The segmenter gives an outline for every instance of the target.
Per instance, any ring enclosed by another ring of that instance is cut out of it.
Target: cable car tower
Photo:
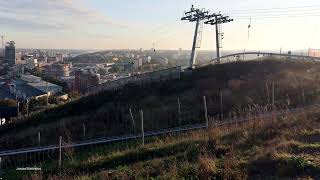
[[[221,13],[217,14],[213,13],[215,14],[213,14],[206,16],[207,21],[203,22],[206,24],[213,25],[215,25],[216,33],[216,46],[217,60],[218,62],[216,63],[220,64],[220,48],[222,48],[222,39],[224,38],[224,34],[221,29],[221,24],[225,23],[229,23],[229,22],[233,21],[233,19],[229,19],[229,16],[222,15]]]
[[[194,69],[195,65],[196,55],[196,48],[200,48],[202,39],[203,23],[204,19],[206,19],[209,15],[209,11],[207,11],[204,9],[200,9],[194,8],[193,4],[190,10],[184,13],[184,17],[181,18],[182,21],[196,22],[196,24],[194,36],[192,49],[190,63],[190,69]]]

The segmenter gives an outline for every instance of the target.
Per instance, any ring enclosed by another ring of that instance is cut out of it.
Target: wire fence
[[[67,137],[70,141],[75,142],[89,139],[104,138],[112,136],[116,136],[139,133],[141,125],[140,110],[144,110],[144,126],[146,131],[151,131],[201,123],[205,123],[203,104],[201,95],[191,97],[177,97],[158,104],[161,106],[145,106],[148,108],[123,104],[118,104],[118,107],[114,107],[108,110],[102,109],[95,114],[88,115],[92,120],[88,121],[87,117],[81,118],[67,119],[70,121],[52,126],[50,131],[32,129],[33,134],[23,138],[21,144],[11,140],[16,137],[8,137],[8,139],[1,141],[0,151],[11,149],[25,148],[43,145],[55,144],[60,135]],[[320,93],[317,89],[306,91],[302,88],[287,93],[277,89],[277,84],[275,84],[274,93],[272,90],[272,83],[269,83],[269,89],[250,90],[249,88],[238,91],[234,93],[224,90],[217,93],[213,93],[206,95],[207,105],[207,109],[209,117],[218,116],[220,120],[232,116],[241,116],[256,111],[270,111],[274,109],[282,109],[293,108],[318,102]]]
[[[275,82],[266,82],[265,88],[261,89],[252,89],[245,87],[233,94],[229,91],[223,90],[204,96],[196,96],[189,98],[178,97],[166,101],[158,106],[153,106],[143,109],[133,105],[127,105],[118,109],[116,108],[109,111],[101,110],[103,117],[96,117],[105,119],[102,124],[95,125],[95,122],[85,122],[73,124],[73,128],[66,131],[61,131],[56,127],[57,132],[64,132],[64,134],[51,134],[50,132],[40,131],[36,132],[33,137],[27,137],[31,143],[21,149],[6,150],[0,151],[0,169],[7,169],[21,167],[40,167],[53,161],[56,166],[66,160],[74,158],[74,154],[82,152],[88,152],[105,151],[114,148],[121,148],[144,143],[144,137],[160,136],[170,133],[176,133],[205,128],[209,125],[218,126],[233,123],[241,123],[255,117],[263,117],[268,118],[273,112],[277,112],[279,115],[294,112],[310,105],[317,105],[320,101],[318,88],[312,88],[307,91],[301,87],[294,90],[287,90],[280,87],[279,83]],[[46,140],[51,140],[57,143],[46,144]],[[73,138],[76,135],[78,139]],[[114,117],[113,121],[109,120]]]
[[[76,153],[87,152],[95,152],[90,155],[99,154],[107,154],[106,149],[112,150],[112,146],[120,147],[136,146],[142,143],[142,134],[139,135],[135,135],[111,138],[109,139],[99,139],[87,141],[84,141],[80,143],[71,144],[61,139],[60,144],[55,146],[39,147],[35,149],[31,148],[30,149],[18,150],[14,152],[2,152],[0,155],[1,168],[4,170],[12,168],[16,168],[16,170],[23,168],[32,168],[28,170],[35,170],[34,167],[41,167],[44,165],[53,165],[60,169],[62,165],[63,161],[72,161]],[[207,128],[210,126],[218,127],[227,125],[238,124],[249,121],[253,119],[265,120],[275,116],[280,116],[303,111],[308,108],[313,107],[320,107],[319,103],[301,108],[283,110],[279,110],[275,112],[263,112],[248,114],[242,117],[235,117],[223,119],[223,120],[218,117],[209,117],[207,124],[199,124],[195,125],[150,132],[145,133],[146,137],[165,135],[171,133],[180,133],[193,130],[197,130]]]

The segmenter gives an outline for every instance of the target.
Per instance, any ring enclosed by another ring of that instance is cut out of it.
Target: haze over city
[[[194,31],[194,24],[180,21],[184,11],[188,9],[193,4],[197,7],[203,7],[217,13],[221,10],[236,21],[224,25],[222,29],[225,34],[223,44],[224,50],[252,49],[257,50],[282,48],[287,50],[315,48],[320,47],[319,25],[320,7],[319,1],[313,0],[304,1],[300,0],[248,0],[244,1],[234,0],[219,1],[215,0],[164,0],[158,1],[138,0],[134,1],[130,0],[89,0],[14,0],[0,2],[0,35],[5,35],[7,41],[14,40],[18,48],[93,49],[151,49],[154,42],[157,49],[191,49],[192,40]],[[214,36],[214,27],[205,25],[201,50],[213,49],[215,41]],[[248,24],[252,25],[248,37]]]

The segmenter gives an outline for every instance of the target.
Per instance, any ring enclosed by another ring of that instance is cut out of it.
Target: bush
[[[199,169],[199,168],[196,164],[192,164],[187,163],[183,164],[182,164],[180,169],[179,170],[178,175],[179,175],[181,179],[199,179],[199,173],[198,175]]]
[[[268,154],[268,155],[261,157],[256,160],[252,161],[249,165],[249,173],[251,176],[262,175],[271,175],[281,177],[290,177],[290,178],[308,175],[312,175],[315,176],[320,174],[320,167],[316,166],[310,162],[305,160],[303,157],[298,156],[280,157],[276,157],[273,155]]]

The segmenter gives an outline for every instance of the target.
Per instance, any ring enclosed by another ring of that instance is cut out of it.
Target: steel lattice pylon
[[[190,67],[188,68],[192,69],[195,67],[196,53],[196,48],[200,48],[201,42],[202,40],[203,24],[215,25],[216,31],[216,44],[217,60],[219,64],[220,62],[220,48],[222,48],[222,39],[224,38],[224,34],[222,30],[221,24],[226,23],[233,21],[233,19],[229,19],[229,16],[222,15],[221,13],[215,14],[216,13],[210,14],[208,10],[202,9],[194,8],[193,4],[191,8],[191,9],[183,14],[185,15],[180,19],[183,21],[196,22],[196,26],[194,36],[192,49],[190,63]]]
[[[216,31],[216,48],[217,58],[217,62],[220,63],[220,48],[222,48],[222,41],[224,34],[223,32],[222,34],[222,29],[221,24],[225,23],[229,23],[229,22],[233,21],[233,19],[229,19],[229,16],[222,15],[221,13],[217,14],[214,13],[214,14],[209,15],[205,18],[208,20],[204,22],[205,24],[214,25],[215,25]]]
[[[193,42],[191,57],[190,62],[190,67],[188,68],[192,69],[195,67],[196,53],[196,48],[200,48],[202,39],[203,26],[203,22],[209,14],[209,12],[204,9],[200,9],[194,8],[193,4],[191,8],[189,11],[188,11],[184,13],[184,17],[181,18],[182,21],[196,22],[196,24]]]

